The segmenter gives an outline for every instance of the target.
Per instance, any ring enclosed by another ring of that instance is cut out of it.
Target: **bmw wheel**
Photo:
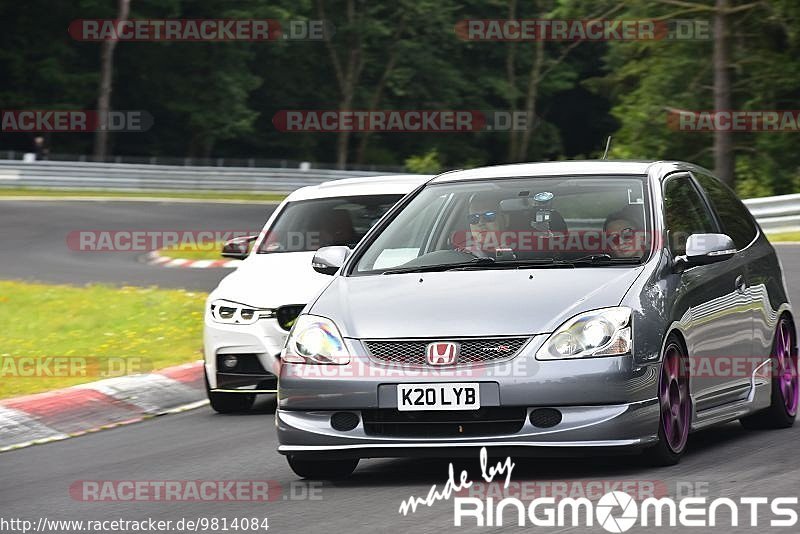
[[[204,371],[205,385],[211,407],[217,412],[225,414],[230,413],[244,412],[250,410],[255,400],[256,394],[240,393],[223,393],[211,391],[207,376]]]

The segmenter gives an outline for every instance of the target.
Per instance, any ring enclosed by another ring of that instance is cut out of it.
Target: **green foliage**
[[[408,172],[420,174],[435,174],[441,172],[443,166],[437,149],[433,148],[423,155],[411,156],[405,160],[405,167]]]
[[[708,168],[713,168],[713,134],[681,131],[668,127],[667,114],[669,109],[713,110],[712,41],[656,41],[611,42],[605,58],[607,75],[586,81],[587,86],[606,96],[615,103],[611,113],[621,125],[615,135],[610,156],[619,158],[678,159],[692,161]],[[728,17],[733,109],[754,110],[795,109],[800,87],[800,36],[797,29],[800,24],[800,8],[796,2],[788,0],[752,4]],[[797,178],[800,155],[797,150],[797,134],[790,132],[733,133],[737,191],[742,197],[764,196],[799,191]],[[711,0],[692,0],[693,5],[710,7],[685,13],[685,4],[672,3],[655,6],[650,2],[635,0],[627,3],[622,18],[663,17],[711,20]]]
[[[773,194],[772,177],[765,170],[764,166],[758,164],[758,159],[750,156],[739,156],[736,161],[736,192],[742,198],[751,198],[769,196]]]
[[[360,66],[349,106],[354,109],[525,111],[529,92],[533,86],[535,118],[529,137],[517,132],[438,133],[354,133],[350,136],[347,162],[436,171],[444,166],[463,167],[507,162],[515,159],[546,160],[600,157],[608,134],[613,136],[610,158],[683,159],[713,168],[712,134],[683,132],[668,127],[668,109],[709,110],[713,108],[712,42],[667,40],[591,42],[513,42],[461,40],[454,30],[461,19],[506,19],[513,5],[516,18],[603,19],[711,19],[714,0],[671,2],[592,0],[394,0],[324,0],[325,18],[336,28],[328,48],[324,42],[280,40],[272,42],[120,42],[115,50],[112,108],[122,110],[147,110],[154,118],[154,126],[145,134],[111,134],[112,153],[121,155],[251,157],[333,163],[337,158],[337,133],[285,133],[276,129],[271,120],[280,110],[326,110],[339,108],[344,96],[331,58],[334,51],[343,67],[352,59]],[[0,34],[0,100],[4,109],[92,109],[97,101],[101,44],[73,41],[65,30],[77,18],[114,18],[115,0],[32,0],[20,2],[0,1],[0,14],[9,30]],[[800,90],[800,4],[795,0],[772,0],[756,3],[730,0],[736,11],[729,16],[733,108],[754,110],[797,109]],[[734,139],[738,188],[743,196],[800,192],[800,153],[794,133],[736,133]],[[270,18],[285,22],[320,18],[317,0],[195,0],[131,1],[131,18]],[[90,153],[93,136],[86,134],[48,134],[52,153]],[[30,136],[0,132],[0,149],[30,150]],[[524,141],[523,157],[514,147]]]

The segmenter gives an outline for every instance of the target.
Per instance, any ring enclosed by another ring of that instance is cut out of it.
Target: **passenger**
[[[611,248],[609,252],[614,256],[620,258],[628,258],[642,256],[644,252],[643,226],[641,208],[630,206],[608,216],[604,225],[604,233]]]

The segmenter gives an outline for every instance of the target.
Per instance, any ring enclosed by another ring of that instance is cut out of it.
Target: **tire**
[[[689,386],[689,367],[683,345],[677,336],[670,335],[665,346],[659,376],[658,396],[659,402],[658,444],[644,452],[648,463],[655,466],[666,466],[678,464],[685,450],[691,425],[691,400]]]
[[[254,403],[256,395],[244,393],[221,393],[211,391],[207,376],[204,371],[205,385],[208,397],[212,409],[219,413],[225,414],[232,413],[239,413],[249,411]]]
[[[300,478],[323,480],[332,480],[345,478],[349,476],[353,473],[357,466],[359,459],[349,459],[319,460],[307,455],[290,455],[286,457],[290,467]]]
[[[798,375],[797,371],[798,357],[796,349],[796,335],[792,321],[785,314],[779,321],[777,326],[772,349],[771,403],[769,407],[754,414],[741,418],[740,423],[747,429],[763,429],[786,428],[793,426],[796,417],[798,406]]]

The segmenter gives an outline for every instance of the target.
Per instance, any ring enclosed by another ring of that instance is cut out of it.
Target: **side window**
[[[665,223],[668,233],[670,249],[674,255],[685,255],[686,243],[689,236],[696,233],[714,233],[716,229],[712,218],[703,199],[687,175],[681,175],[667,180],[664,189],[664,201]]]
[[[749,245],[757,235],[757,226],[752,216],[744,205],[729,188],[710,175],[697,173],[694,175],[705,191],[715,209],[722,226],[722,231],[732,238],[737,248],[741,250]]]

